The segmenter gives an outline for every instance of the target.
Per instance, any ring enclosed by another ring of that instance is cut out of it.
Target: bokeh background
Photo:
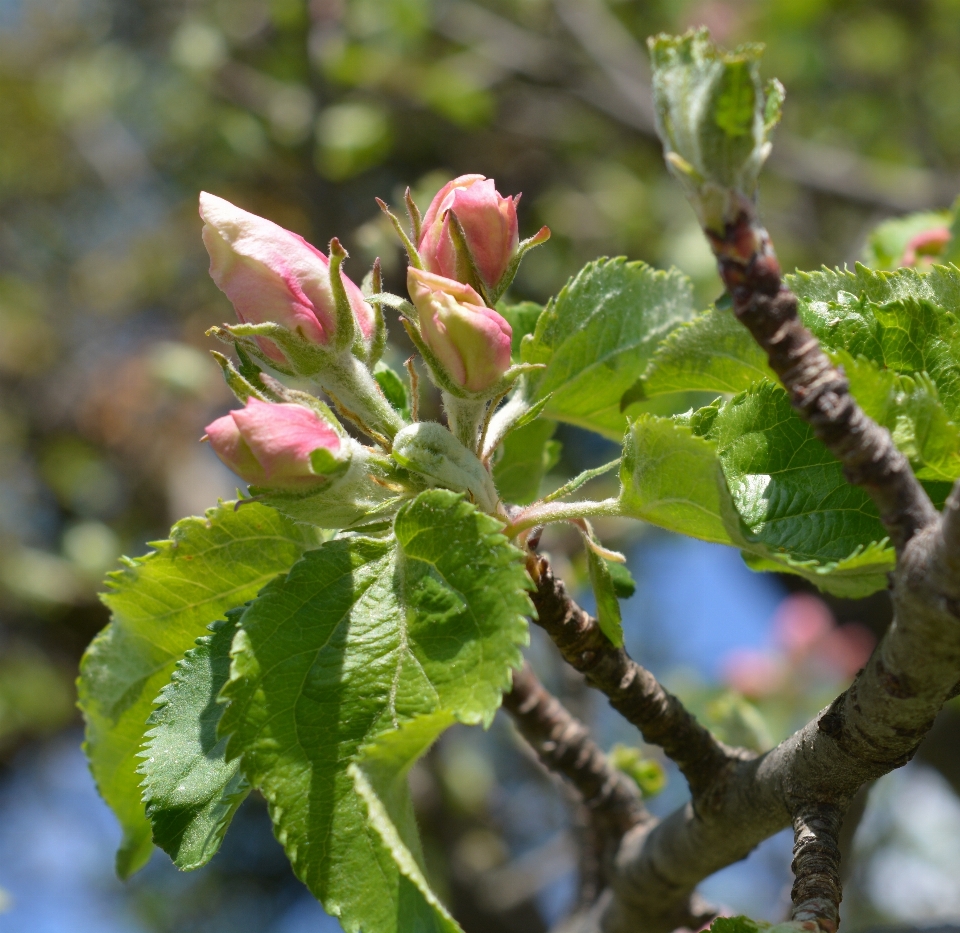
[[[204,425],[232,405],[203,332],[232,315],[208,277],[196,206],[198,190],[207,189],[299,232],[321,247],[336,233],[350,250],[349,270],[358,281],[377,255],[393,291],[401,289],[401,253],[373,198],[399,202],[408,183],[423,206],[448,178],[471,171],[493,176],[503,194],[522,191],[521,235],[548,223],[554,239],[525,260],[512,296],[542,302],[588,259],[617,254],[687,271],[705,305],[720,291],[711,259],[683,197],[666,175],[652,131],[644,37],[703,23],[723,42],[765,41],[767,74],[779,76],[789,90],[783,123],[762,189],[762,209],[786,268],[854,262],[878,221],[910,211],[947,208],[960,190],[960,2],[954,0],[164,0],[0,0],[0,929],[1,933],[338,932],[292,875],[257,799],[244,805],[214,863],[195,874],[178,874],[161,853],[127,885],[112,875],[117,826],[97,797],[82,759],[73,683],[81,650],[108,618],[95,593],[121,553],[141,554],[177,520],[233,495],[236,481],[198,441]],[[605,541],[627,551],[638,592],[623,604],[630,649],[729,739],[764,748],[792,730],[841,690],[890,619],[885,593],[858,604],[822,600],[792,580],[752,575],[733,551],[612,523],[601,528]],[[469,933],[545,930],[577,898],[579,814],[562,791],[539,771],[500,718],[488,734],[454,730],[413,774],[431,877]],[[848,820],[844,928],[960,923],[960,715],[948,708],[914,764],[880,781]],[[789,903],[789,838],[781,835],[706,884],[706,894],[731,910],[777,921]],[[596,728],[602,744],[637,746],[638,739],[535,635],[530,655],[548,683]],[[582,431],[561,430],[562,455],[549,483],[610,458],[612,446]],[[556,531],[543,544],[575,586],[584,576],[576,538]],[[684,800],[683,782],[666,767],[666,787],[649,804],[664,813]]]

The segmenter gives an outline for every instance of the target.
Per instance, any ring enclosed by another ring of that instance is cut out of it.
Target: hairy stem
[[[532,598],[538,615],[536,622],[546,630],[569,664],[585,675],[588,683],[605,694],[613,707],[640,730],[645,742],[658,745],[678,766],[688,781],[695,800],[700,797],[729,765],[738,758],[738,753],[722,744],[690,714],[679,700],[663,688],[651,673],[632,660],[623,648],[615,648],[602,632],[596,620],[578,606],[567,594],[563,582],[555,577],[545,557],[531,557],[527,564],[537,588]]]
[[[586,726],[578,720],[543,686],[526,662],[522,670],[514,672],[512,690],[504,695],[503,706],[510,714],[519,730],[548,770],[563,776],[576,790],[591,813],[596,829],[602,837],[602,849],[612,855],[627,831],[651,819],[640,797],[637,787],[628,777],[613,766],[592,739]]]
[[[795,921],[814,921],[824,933],[836,933],[840,921],[839,906],[842,896],[840,872],[840,852],[838,841],[842,820],[842,811],[834,804],[816,804],[800,807],[794,817],[793,824],[795,839],[792,867],[795,879],[791,895],[793,904],[790,918]]]
[[[610,498],[598,501],[585,501],[536,503],[516,514],[513,520],[504,533],[512,537],[525,530],[550,522],[571,520],[603,515],[614,516],[620,513],[619,498]]]

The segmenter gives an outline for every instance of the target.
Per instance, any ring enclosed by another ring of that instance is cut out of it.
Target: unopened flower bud
[[[264,402],[251,397],[244,408],[233,411],[207,426],[206,433],[215,452],[222,461],[249,484],[289,490],[304,490],[326,483],[330,474],[338,473],[349,465],[351,452],[337,429],[312,410],[297,404]]]
[[[200,195],[200,213],[205,224],[201,235],[211,259],[210,275],[231,301],[241,322],[252,324],[274,322],[296,332],[308,342],[328,346],[336,331],[336,303],[330,280],[329,262],[326,256],[298,235],[270,221],[243,210],[223,199],[205,192]],[[365,301],[359,287],[341,272],[343,284],[364,342],[369,345],[374,335],[375,323],[374,311]],[[284,363],[284,354],[272,340],[257,338],[262,350],[271,359]]]
[[[471,392],[483,392],[495,384],[510,366],[512,330],[508,322],[495,311],[485,306],[481,297],[469,286],[410,266],[408,270],[408,291],[418,313],[421,333],[426,344],[454,382]]]
[[[476,174],[461,176],[446,184],[434,198],[424,216],[421,236],[418,250],[427,271],[464,282],[464,274],[458,274],[457,244],[454,238],[452,212],[461,226],[466,247],[472,257],[484,286],[493,292],[519,248],[516,202],[518,198],[501,196],[496,190],[494,180]]]

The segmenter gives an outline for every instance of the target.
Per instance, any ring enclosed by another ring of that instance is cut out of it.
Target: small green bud
[[[704,226],[721,234],[726,223],[735,219],[738,197],[754,197],[758,176],[771,148],[769,136],[779,120],[784,88],[775,81],[762,88],[758,71],[763,47],[755,44],[740,46],[732,52],[724,52],[713,43],[706,29],[698,29],[679,37],[661,35],[648,40],[653,67],[653,89],[658,133],[663,143],[667,165],[686,191]]]
[[[435,422],[421,422],[409,426],[398,433],[394,439],[391,455],[402,467],[419,474],[438,486],[460,492],[468,492],[480,508],[495,514],[498,497],[492,478],[479,459],[459,442],[448,429]]]
[[[609,757],[612,765],[635,781],[644,798],[648,798],[659,794],[664,788],[666,784],[666,775],[661,765],[653,759],[645,758],[639,749],[621,744],[617,744],[610,750]]]

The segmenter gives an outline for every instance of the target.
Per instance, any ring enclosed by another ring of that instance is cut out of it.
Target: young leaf
[[[689,427],[674,420],[646,414],[639,417],[631,426],[625,439],[620,474],[622,487],[620,501],[623,515],[643,520],[667,529],[705,540],[727,544],[734,544],[726,525],[736,519],[715,446],[711,441],[695,436]]]
[[[461,496],[445,490],[429,490],[401,507],[394,522],[394,537],[375,539],[353,536],[336,539],[305,555],[284,579],[274,583],[245,611],[234,643],[231,679],[222,693],[229,702],[220,730],[229,736],[228,755],[242,755],[245,775],[267,798],[278,835],[298,875],[349,933],[393,933],[421,927],[399,925],[411,889],[408,876],[384,848],[380,829],[371,824],[348,769],[363,748],[383,734],[421,715],[444,712],[464,723],[489,724],[510,681],[510,669],[520,665],[519,646],[526,642],[530,584],[521,553],[500,534],[501,522],[477,510]]]
[[[216,619],[228,610],[254,598],[261,587],[277,574],[286,571],[305,551],[319,543],[315,530],[298,525],[259,503],[246,503],[237,511],[232,503],[224,503],[199,518],[187,518],[174,525],[170,540],[154,544],[155,552],[127,562],[125,568],[109,575],[103,600],[112,612],[112,621],[90,644],[81,663],[78,685],[79,703],[86,721],[85,749],[98,790],[120,820],[124,835],[117,857],[117,872],[124,878],[143,866],[152,852],[151,828],[144,811],[136,766],[155,697],[169,680],[175,664]]]
[[[611,561],[607,561],[607,567],[611,576],[616,596],[621,600],[628,599],[634,595],[636,591],[636,583],[631,573],[625,564]]]
[[[237,626],[240,609],[228,612],[227,619],[210,625],[213,634],[198,638],[196,644],[175,667],[171,680],[157,699],[158,706],[148,721],[150,726],[139,772],[145,776],[142,787],[147,816],[152,824],[154,842],[167,852],[180,870],[192,870],[206,864],[217,851],[236,810],[249,793],[249,785],[239,770],[239,760],[225,761],[226,740],[217,738],[217,727],[224,709],[216,700],[229,675],[231,645]]]
[[[862,356],[898,374],[927,373],[935,385],[941,401],[951,418],[960,418],[960,324],[956,314],[926,298],[907,297],[881,303],[848,295],[837,301],[812,304],[804,316],[805,322],[826,347],[832,350],[845,350],[854,357]]]
[[[519,505],[529,504],[537,498],[543,478],[559,459],[559,442],[550,440],[558,423],[545,419],[538,419],[509,433],[502,444],[502,454],[495,464],[493,470],[494,481],[502,499],[506,502]]]
[[[585,549],[589,574],[597,605],[597,618],[601,630],[615,647],[622,647],[623,641],[622,619],[614,583],[606,560],[587,545]]]
[[[745,390],[758,380],[775,378],[768,366],[765,356],[748,331],[736,318],[731,310],[712,307],[692,321],[677,328],[660,345],[651,359],[644,374],[625,395],[623,401],[624,408],[632,402],[665,394],[693,390],[734,393]]]
[[[576,424],[615,439],[622,438],[626,420],[619,407],[624,392],[636,381],[660,341],[675,327],[694,316],[692,282],[679,271],[659,272],[640,262],[628,262],[622,258],[598,260],[585,266],[544,309],[533,335],[523,339],[522,361],[546,364],[546,370],[529,377],[534,399],[553,393],[545,413],[550,417]]]
[[[426,929],[440,933],[462,933],[461,929],[432,891],[423,873],[423,860],[407,780],[409,769],[443,731],[456,720],[449,713],[441,712],[414,718],[397,729],[385,733],[373,744],[362,750],[359,760],[349,766],[348,773],[365,810],[367,819],[398,870],[398,914],[396,928],[401,931]]]
[[[908,457],[917,476],[922,480],[951,482],[960,477],[960,430],[950,418],[940,399],[936,386],[925,372],[912,376],[900,375],[863,357],[854,358],[844,350],[831,354],[849,378],[851,392],[865,412],[877,422],[889,429],[896,444]]]
[[[886,533],[873,504],[863,490],[846,482],[841,466],[792,410],[787,395],[782,388],[764,382],[724,403],[718,402],[695,413],[689,420],[695,434],[714,443],[740,522],[739,532],[728,523],[734,538],[742,536],[746,549],[754,555],[784,563],[784,569],[803,574],[825,588],[831,588],[839,562],[850,561],[875,542],[885,542]],[[845,564],[846,575],[856,569],[857,588],[871,592],[886,585],[885,572],[892,568],[893,550],[882,551],[883,557],[870,549],[870,563]]]

